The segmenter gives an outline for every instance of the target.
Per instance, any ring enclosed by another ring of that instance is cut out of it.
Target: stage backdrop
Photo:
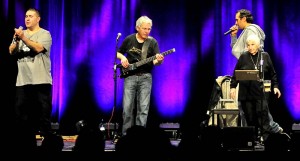
[[[200,122],[204,120],[214,82],[218,76],[231,75],[237,59],[231,54],[230,37],[223,34],[235,23],[235,15],[236,11],[243,8],[251,10],[256,24],[260,25],[266,33],[265,49],[272,57],[279,79],[282,98],[272,101],[270,106],[274,119],[287,129],[291,128],[292,123],[300,120],[300,110],[299,105],[300,95],[299,86],[300,60],[298,50],[300,35],[300,13],[297,8],[300,4],[297,0],[283,1],[276,0],[272,1],[255,0],[243,1],[221,0],[198,1],[190,0],[68,0],[1,0],[1,63],[1,70],[6,76],[0,81],[6,94],[4,107],[11,110],[13,103],[13,90],[16,73],[16,64],[8,54],[8,48],[14,33],[13,29],[24,25],[24,16],[27,9],[33,6],[41,11],[41,19],[40,26],[50,31],[52,36],[53,42],[51,53],[53,82],[53,122],[60,122],[62,130],[67,132],[75,130],[75,122],[84,119],[97,124],[100,120],[116,122],[121,122],[123,80],[118,77],[114,86],[114,64],[120,61],[115,61],[116,49],[122,42],[127,35],[135,32],[135,22],[141,15],[148,15],[153,21],[151,35],[158,40],[161,52],[174,48],[176,52],[166,56],[163,65],[155,67],[153,73],[153,87],[149,120],[149,124],[157,125],[162,122],[180,122],[182,126],[198,128]],[[117,44],[116,39],[119,32],[121,36]]]

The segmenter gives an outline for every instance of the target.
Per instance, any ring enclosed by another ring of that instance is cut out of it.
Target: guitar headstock
[[[171,49],[161,53],[159,54],[165,55],[175,52],[175,48],[173,48]]]

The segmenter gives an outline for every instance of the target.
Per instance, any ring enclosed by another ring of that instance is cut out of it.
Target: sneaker
[[[279,127],[278,133],[281,134],[283,133],[283,128]]]

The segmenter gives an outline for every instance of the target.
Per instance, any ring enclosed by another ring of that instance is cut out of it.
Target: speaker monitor
[[[201,133],[200,141],[201,141],[202,148],[203,150],[212,151],[218,151],[222,150],[221,143],[222,138],[221,135],[221,128],[216,126],[206,126]]]
[[[162,123],[158,126],[162,129],[163,129],[170,139],[175,140],[180,139],[180,124],[178,123]]]
[[[291,151],[300,151],[300,130],[295,130],[292,132],[291,139]]]
[[[224,127],[222,131],[222,145],[225,150],[233,150],[231,151],[240,150],[252,150],[254,149],[255,139],[255,128],[251,126],[249,127]]]
[[[264,143],[265,147],[265,151],[289,151],[290,149],[290,136],[285,133],[276,133],[274,134],[270,134]]]

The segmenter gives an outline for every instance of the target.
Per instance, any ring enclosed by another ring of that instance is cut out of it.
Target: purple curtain
[[[254,22],[262,27],[266,33],[265,49],[271,56],[279,77],[280,87],[283,97],[271,103],[271,110],[276,121],[290,127],[292,122],[300,119],[300,108],[298,107],[300,98],[299,83],[300,58],[297,53],[297,49],[300,36],[300,14],[297,7],[300,3],[294,0],[283,3],[279,0],[269,1],[258,0],[244,1],[218,0],[203,1],[183,0],[168,0],[164,1],[154,0],[48,0],[1,0],[1,26],[2,30],[1,35],[1,68],[7,76],[2,83],[4,91],[9,91],[7,107],[12,105],[13,89],[15,78],[16,69],[14,61],[9,57],[8,47],[13,35],[13,28],[24,25],[24,17],[26,10],[30,7],[35,7],[41,11],[41,18],[40,26],[50,31],[52,35],[53,41],[51,54],[53,82],[53,119],[62,123],[74,125],[76,121],[87,118],[102,119],[108,120],[113,117],[117,121],[121,120],[123,79],[118,78],[115,87],[113,78],[116,49],[127,35],[135,32],[135,20],[142,15],[147,15],[154,21],[151,35],[157,39],[162,52],[175,47],[176,52],[166,56],[164,64],[153,69],[153,88],[149,121],[153,123],[181,121],[187,124],[191,123],[196,125],[203,120],[207,109],[214,81],[219,75],[231,75],[237,59],[231,54],[230,37],[222,35],[235,23],[235,12],[239,9],[243,8],[251,10],[254,17]],[[118,33],[122,34],[117,45],[116,38]],[[116,107],[113,103],[116,98]]]

